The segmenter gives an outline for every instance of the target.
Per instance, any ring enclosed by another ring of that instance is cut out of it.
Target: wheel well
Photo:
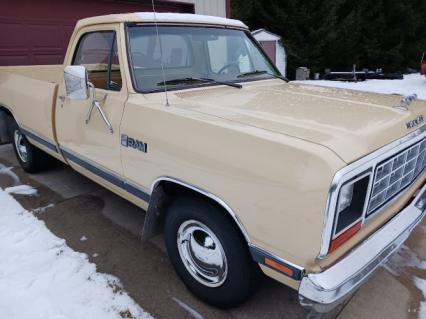
[[[241,237],[246,242],[250,242],[246,231],[232,210],[223,202],[215,198],[202,190],[198,190],[191,186],[183,185],[181,182],[169,180],[161,180],[154,185],[144,225],[142,237],[145,241],[163,232],[166,213],[168,208],[175,198],[183,196],[193,197],[215,206],[225,215]]]
[[[13,115],[9,109],[0,105],[0,144],[4,144],[12,142],[11,141],[11,136],[10,132],[11,124],[13,123],[14,119]]]
[[[1,105],[0,106],[0,112],[4,112],[12,117],[13,117],[13,115],[9,109]]]

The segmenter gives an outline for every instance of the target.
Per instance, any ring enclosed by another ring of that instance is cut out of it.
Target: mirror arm
[[[89,87],[89,93],[91,88],[92,94],[92,101],[95,101],[96,99],[96,89],[93,83],[88,81],[87,83],[88,89]]]
[[[91,105],[88,112],[86,116],[86,120],[85,123],[88,124],[91,119],[91,116],[93,111],[94,105],[94,101],[92,101]]]
[[[96,99],[96,94],[95,87],[92,82],[87,82],[87,85],[89,89],[89,95],[90,93],[90,89],[92,89],[92,102],[88,112],[86,116],[86,120],[85,123],[88,124],[91,119],[91,117],[93,110],[94,106],[94,102]]]
[[[94,106],[98,110],[107,126],[108,126],[110,133],[113,134],[114,132],[112,125],[103,110],[101,106],[99,101],[96,98],[96,90],[94,85],[90,82],[88,82],[88,86],[92,91],[92,102],[89,110],[86,117],[86,124],[88,124],[91,118],[91,116],[93,112]],[[105,94],[104,100],[106,99],[106,95]]]
[[[112,125],[108,119],[106,115],[100,105],[99,101],[96,101],[96,99],[93,103],[96,107],[100,113],[104,121],[109,128],[111,134],[115,133],[114,132]]]

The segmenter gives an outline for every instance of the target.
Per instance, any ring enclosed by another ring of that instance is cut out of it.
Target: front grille
[[[426,139],[423,140],[380,163],[376,168],[374,176],[373,185],[367,211],[367,217],[373,213],[400,193],[403,189],[410,185],[423,170],[426,165]]]

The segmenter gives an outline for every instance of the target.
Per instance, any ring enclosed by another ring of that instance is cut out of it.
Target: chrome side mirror
[[[64,73],[64,77],[66,89],[67,98],[71,100],[85,100],[89,98],[90,92],[88,78],[88,73],[85,66],[75,65],[65,67]]]

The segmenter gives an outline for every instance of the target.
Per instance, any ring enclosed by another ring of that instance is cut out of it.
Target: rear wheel
[[[185,197],[176,199],[169,208],[166,218],[165,227],[165,238],[167,250],[172,263],[176,271],[190,291],[206,302],[217,307],[226,308],[237,306],[249,298],[257,286],[260,275],[258,265],[254,263],[248,251],[247,244],[233,224],[220,208],[210,203],[197,199]]]
[[[52,162],[52,158],[47,154],[42,151],[31,144],[30,144],[25,136],[20,130],[17,124],[13,123],[11,127],[12,142],[15,154],[18,161],[20,165],[26,172],[30,173],[34,173],[39,172],[47,168]]]

